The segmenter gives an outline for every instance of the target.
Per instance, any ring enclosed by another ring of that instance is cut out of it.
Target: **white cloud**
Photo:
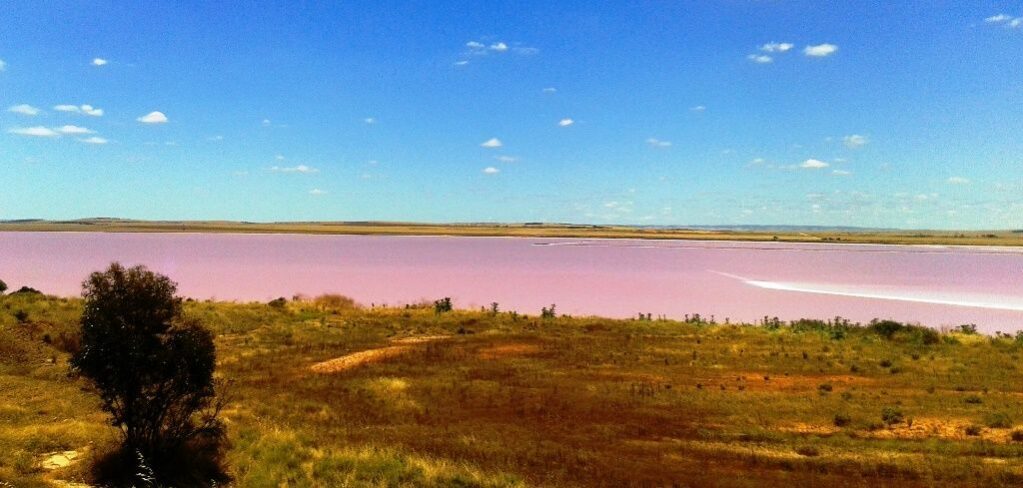
[[[557,89],[553,87],[546,87],[548,88],[543,88],[541,91],[544,93],[556,93],[557,91]]]
[[[34,126],[36,127],[20,128],[15,128],[8,131],[9,133],[18,135],[36,137],[55,137],[59,136],[59,133],[46,127],[40,126]]]
[[[765,55],[751,54],[746,57],[751,61],[760,64],[765,64],[770,63],[774,60],[771,56]]]
[[[91,64],[94,66],[103,66],[107,64],[108,64],[108,60],[101,58],[94,58]]]
[[[104,138],[96,136],[83,139],[79,139],[79,141],[85,143],[89,144],[100,145],[107,144],[108,140]]]
[[[470,63],[466,60],[461,60],[454,63],[455,66],[464,66]]]
[[[490,45],[488,49],[499,52],[504,52],[508,50],[508,45],[503,42],[498,42]]]
[[[160,124],[167,123],[168,119],[165,114],[159,111],[154,111],[138,118],[137,121],[142,123],[151,124]]]
[[[368,118],[364,118],[363,120],[365,124],[369,124],[371,125],[376,123],[378,121],[373,117],[366,117]]]
[[[513,163],[518,161],[518,158],[513,156],[502,155],[500,156],[496,156],[495,159],[500,162],[505,163]]]
[[[263,119],[261,123],[264,126],[270,126],[271,124],[271,120],[269,119]]]
[[[475,41],[470,41],[465,44],[465,46],[472,50],[477,50],[484,49],[485,45],[479,42]]]
[[[57,128],[56,131],[67,135],[76,135],[93,134],[93,131],[84,127],[77,126],[73,125],[64,125],[64,126]]]
[[[564,118],[559,121],[558,124],[561,127],[565,127],[570,126],[574,124],[574,120],[570,118]]]
[[[965,185],[970,183],[970,180],[964,177],[958,176],[955,176],[948,178],[947,182],[950,184],[959,185]]]
[[[61,104],[53,107],[55,111],[75,113],[82,113],[87,115],[99,117],[104,115],[104,111],[91,105],[85,104],[79,106],[67,104]]]
[[[691,106],[690,111],[695,112],[704,112],[706,109],[706,107],[702,105],[698,105],[693,107],[692,108]]]
[[[1011,28],[1016,28],[1020,27],[1023,22],[1023,18],[1015,18],[1008,22],[1007,26]]]
[[[803,51],[806,56],[815,57],[825,57],[834,53],[838,50],[838,46],[833,44],[824,43],[824,44],[806,46]]]
[[[285,156],[281,155],[282,154],[277,154],[276,156],[275,154],[275,159],[279,161],[283,161],[286,159]]]
[[[861,147],[865,145],[869,142],[867,137],[856,134],[851,135],[843,136],[843,144],[847,147],[852,149],[856,149]]]
[[[788,51],[794,47],[794,44],[790,43],[782,43],[772,42],[760,46],[760,50],[767,52],[784,52]]]
[[[224,140],[224,136],[220,135],[215,135],[207,138],[207,141],[216,142],[222,141]]]
[[[491,175],[499,173],[500,171],[499,169],[492,166],[483,169],[482,172],[485,174]]]
[[[1008,22],[1014,18],[1004,13],[999,13],[999,14],[988,17],[983,20],[988,23],[999,23]]]
[[[319,189],[313,189],[309,191],[310,196],[311,195],[318,196],[327,194],[329,192]]]
[[[498,148],[503,146],[503,143],[497,138],[492,138],[480,144],[481,147],[488,148]]]
[[[823,161],[818,160],[814,159],[808,159],[799,166],[804,169],[821,169],[825,168],[829,166],[829,164]]]
[[[851,171],[844,170],[838,169],[832,170],[832,174],[838,176],[847,176],[852,174]]]
[[[0,60],[0,72],[4,71],[6,67],[6,63],[1,59]]]
[[[664,148],[672,146],[672,143],[669,141],[665,141],[650,137],[646,141],[646,143],[651,146],[656,147]]]
[[[749,164],[752,165],[761,165],[765,163],[766,163],[766,159],[759,157],[752,159]]]
[[[21,104],[19,105],[13,106],[8,109],[9,112],[21,114],[22,115],[33,116],[37,115],[41,111],[37,108],[26,104]]]
[[[302,164],[292,167],[286,167],[274,166],[269,169],[274,172],[293,173],[298,173],[307,174],[318,173],[320,170]]]

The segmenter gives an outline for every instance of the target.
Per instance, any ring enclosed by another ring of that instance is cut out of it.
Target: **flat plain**
[[[699,316],[683,321],[540,316],[488,310],[437,313],[431,303],[399,308],[360,307],[340,296],[261,303],[187,302],[187,315],[202,321],[217,335],[218,376],[229,383],[227,464],[238,486],[680,486],[1013,486],[1023,482],[1023,383],[1019,382],[1023,338],[979,335],[968,330],[945,332],[884,322],[857,326],[840,319],[749,325],[709,323]],[[0,298],[0,448],[0,480],[14,487],[88,481],[90,460],[115,444],[115,435],[84,382],[68,377],[67,351],[73,350],[81,300],[19,292]]]
[[[604,225],[583,225],[544,223],[498,224],[484,223],[442,224],[388,222],[301,222],[267,223],[220,221],[148,221],[100,218],[63,221],[25,220],[0,222],[0,232],[33,231],[124,232],[192,232],[381,235],[431,235],[476,236],[664,239],[850,243],[856,244],[970,245],[975,246],[1023,246],[1023,230],[959,231],[924,230],[812,229],[801,230],[765,228],[761,229],[723,230],[691,228],[668,228]]]

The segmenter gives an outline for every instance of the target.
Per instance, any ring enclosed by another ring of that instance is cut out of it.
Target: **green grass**
[[[239,486],[761,486],[774,483],[796,486],[935,486],[1011,486],[1023,482],[1023,443],[1011,438],[1023,419],[1022,342],[971,334],[928,335],[909,328],[883,335],[866,328],[836,328],[818,322],[776,327],[564,317],[550,320],[503,313],[456,311],[438,315],[431,309],[362,309],[335,298],[272,307],[262,304],[189,302],[187,313],[204,321],[217,334],[219,376],[230,381],[228,465]],[[116,442],[93,396],[67,374],[66,360],[81,303],[77,300],[24,296],[0,298],[0,450],[0,479],[17,486],[44,486],[45,479],[85,480],[90,456]],[[310,365],[356,352],[393,345],[399,337],[438,335],[449,339],[410,345],[406,353],[331,374],[312,373]],[[43,453],[77,449],[87,453],[84,461],[51,473],[36,466]],[[898,422],[885,423],[885,410],[902,414]],[[26,324],[13,319],[16,309],[30,314]]]

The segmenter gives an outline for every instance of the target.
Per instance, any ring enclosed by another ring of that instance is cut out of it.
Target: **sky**
[[[0,219],[114,217],[162,220],[190,219],[259,221],[366,220],[437,222],[556,222],[651,225],[816,225],[951,229],[1023,229],[1023,2],[1000,1],[580,1],[157,2],[8,0],[0,4]]]

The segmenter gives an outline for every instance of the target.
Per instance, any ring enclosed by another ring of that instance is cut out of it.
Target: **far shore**
[[[113,219],[83,219],[68,221],[23,220],[0,222],[0,232],[128,232],[151,233],[232,233],[265,234],[354,235],[504,237],[559,238],[603,238],[720,241],[781,242],[854,244],[982,246],[1023,247],[1023,231],[996,230],[986,231],[835,229],[821,228],[762,228],[725,230],[696,228],[670,228],[611,225],[588,225],[535,223],[519,224],[441,224],[386,222],[300,222],[260,223],[221,221],[148,221]]]

